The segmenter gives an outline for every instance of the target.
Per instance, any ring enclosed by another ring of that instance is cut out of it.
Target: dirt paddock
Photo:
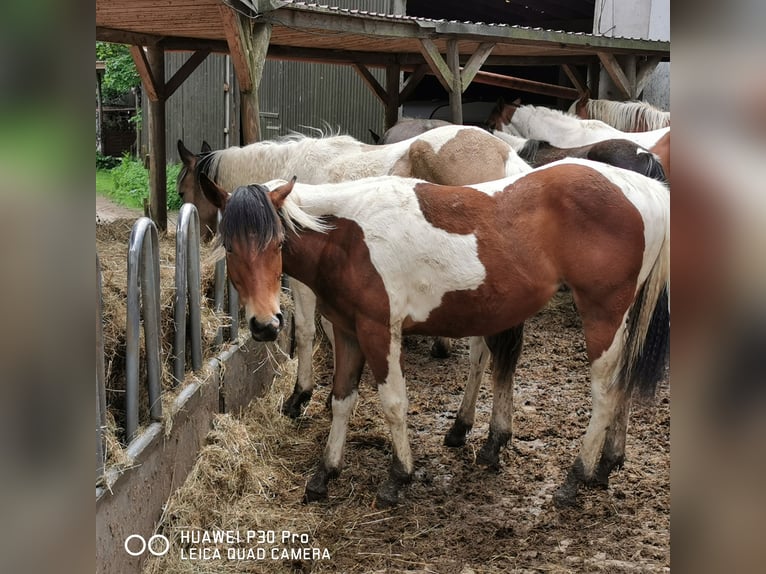
[[[292,389],[295,361],[286,361],[285,372],[266,399],[252,404],[241,418],[220,415],[193,472],[165,508],[158,532],[170,538],[170,552],[147,562],[144,573],[207,572],[429,572],[447,573],[554,572],[669,572],[670,460],[670,404],[668,382],[661,384],[655,404],[634,406],[629,425],[625,468],[613,473],[609,490],[581,490],[577,509],[557,510],[551,497],[575,456],[589,418],[590,404],[587,365],[579,321],[568,293],[559,293],[547,308],[527,323],[524,348],[515,380],[513,445],[502,452],[500,471],[489,471],[474,464],[475,454],[487,433],[492,393],[486,375],[478,403],[477,421],[465,448],[446,449],[441,442],[460,401],[467,370],[467,345],[462,340],[449,359],[431,359],[428,338],[411,338],[405,342],[405,366],[410,404],[408,421],[416,467],[415,480],[403,491],[398,508],[382,510],[373,507],[376,489],[386,474],[390,458],[389,436],[367,371],[362,382],[359,404],[351,420],[342,474],[330,484],[329,501],[305,505],[301,501],[305,484],[319,460],[329,428],[329,414],[324,407],[331,371],[327,344],[318,345],[314,358],[321,382],[303,418],[294,422],[279,414],[279,407]],[[242,540],[195,542],[190,533],[209,535],[218,529],[237,533]]]

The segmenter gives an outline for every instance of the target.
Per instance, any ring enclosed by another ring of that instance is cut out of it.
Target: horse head
[[[246,319],[253,338],[258,341],[274,341],[285,324],[280,305],[282,262],[282,246],[285,235],[278,211],[293,188],[295,178],[270,192],[264,185],[253,184],[239,187],[229,194],[202,172],[199,181],[201,190],[207,201],[222,213],[219,230],[220,240],[226,251],[226,260],[229,277],[239,293],[240,300],[246,311]]]
[[[203,157],[207,157],[212,151],[210,145],[204,140],[200,154],[195,154],[186,148],[183,142],[179,139],[177,143],[179,155],[183,165],[177,179],[177,191],[183,202],[194,204],[198,212],[200,225],[201,241],[209,241],[215,235],[217,228],[218,209],[207,200],[200,187],[197,167],[199,162]]]
[[[513,102],[507,104],[502,96],[497,102],[496,105],[490,113],[486,123],[490,131],[494,130],[501,131],[505,125],[509,125],[515,111],[521,104],[520,98],[516,98]]]

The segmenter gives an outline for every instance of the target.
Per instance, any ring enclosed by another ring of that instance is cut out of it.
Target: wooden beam
[[[429,39],[421,39],[419,43],[420,50],[424,58],[429,65],[431,70],[447,92],[451,92],[454,79],[448,65],[444,60],[434,42]]]
[[[462,95],[463,91],[462,82],[462,76],[460,68],[458,40],[452,38],[447,41],[447,62],[452,74],[452,84],[449,90],[448,89],[452,123],[460,125],[463,123],[462,102]]]
[[[247,52],[247,48],[243,43],[243,39],[245,34],[238,15],[234,10],[222,4],[219,8],[223,24],[224,31],[232,61],[240,88],[241,92],[250,92],[253,88],[253,79],[250,72],[249,57]]]
[[[626,99],[632,98],[632,91],[630,83],[621,66],[614,55],[604,52],[596,52],[602,64],[617,88]]]
[[[149,116],[149,143],[150,165],[149,175],[150,191],[150,216],[160,231],[167,231],[167,192],[166,169],[166,113],[164,96],[162,89],[157,98],[150,99],[148,108]],[[165,66],[164,51],[157,47],[148,47],[146,54],[146,61],[148,69],[158,86],[164,87]]]
[[[474,77],[491,53],[495,46],[495,43],[482,43],[471,56],[461,71],[462,92],[466,90],[473,80]]]
[[[421,64],[415,68],[407,79],[399,95],[399,99],[400,103],[405,102],[412,94],[417,86],[429,71],[429,68],[427,64]]]
[[[645,88],[653,73],[662,59],[658,57],[650,57],[637,65],[636,78],[636,97],[638,97]]]
[[[527,92],[545,95],[553,97],[571,100],[576,100],[579,96],[577,90],[567,87],[543,83],[510,76],[506,76],[489,72],[479,71],[475,77],[474,82]]]
[[[130,52],[147,95],[150,101],[157,101],[163,97],[164,82],[159,82],[155,76],[149,63],[145,49],[140,46],[130,46]],[[164,67],[162,72],[164,77]],[[151,47],[147,49],[156,49]]]
[[[354,63],[353,66],[367,85],[384,105],[387,103],[388,97],[386,91],[368,69],[362,64],[358,63]]]
[[[155,45],[161,41],[163,37],[154,35],[133,32],[97,26],[96,29],[96,40],[100,41],[140,46],[151,46]]]
[[[587,93],[587,83],[582,77],[578,70],[572,66],[566,64],[562,64],[561,67],[564,72],[574,87],[581,95]]]
[[[210,54],[210,50],[198,50],[192,54],[170,79],[166,84],[164,90],[164,97],[167,99],[176,91],[189,76],[206,58]]]

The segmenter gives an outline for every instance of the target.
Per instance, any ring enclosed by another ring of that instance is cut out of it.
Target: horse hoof
[[[466,443],[466,438],[468,433],[471,429],[473,425],[468,425],[464,423],[457,417],[444,439],[444,445],[451,448],[463,447]]]
[[[477,454],[476,460],[476,464],[483,466],[493,470],[499,470],[500,466],[499,459],[499,454],[494,452],[489,452],[482,448]]]
[[[439,359],[448,358],[451,354],[451,347],[440,338],[434,339],[434,341],[430,350],[430,355],[434,358],[441,358]]]
[[[303,502],[305,504],[326,500],[328,497],[327,490],[326,486],[324,489],[319,489],[307,487],[304,493]]]
[[[303,413],[303,406],[308,403],[312,395],[312,391],[294,391],[293,393],[283,405],[282,409],[282,413],[292,419],[298,419]]]
[[[561,509],[566,508],[570,508],[576,506],[576,499],[577,489],[573,488],[568,485],[564,485],[555,491],[553,498],[554,506]]]

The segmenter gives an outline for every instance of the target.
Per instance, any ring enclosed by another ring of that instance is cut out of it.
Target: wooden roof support
[[[385,105],[385,119],[384,124],[386,129],[390,128],[398,122],[399,118],[400,97],[401,69],[400,65],[391,65],[386,67],[386,85],[387,97]]]
[[[598,52],[597,54],[604,68],[607,72],[617,88],[626,99],[632,99],[636,96],[634,94],[635,88],[635,81],[632,85],[621,65],[613,54],[604,52]]]
[[[183,83],[191,74],[207,57],[210,53],[209,49],[195,51],[167,82],[164,87],[164,94],[166,99],[170,97]]]
[[[376,96],[383,104],[386,104],[388,97],[386,90],[377,80],[365,65],[360,63],[354,63],[353,65],[355,69],[362,78],[363,80]]]
[[[260,128],[258,90],[269,45],[271,34],[271,24],[256,22],[238,13],[226,6],[221,5],[219,8],[232,62],[240,88],[241,108],[242,138],[245,144],[256,142],[260,139]]]
[[[403,87],[399,95],[399,99],[400,103],[405,102],[412,94],[417,86],[429,71],[429,68],[427,64],[421,64],[415,68],[405,82]]]
[[[466,64],[460,72],[463,93],[466,90],[473,80],[476,74],[487,59],[496,45],[493,43],[482,43],[471,56]]]
[[[638,97],[644,89],[654,71],[662,59],[658,57],[650,57],[637,65],[636,76],[636,97]]]
[[[564,72],[574,87],[580,95],[584,95],[587,91],[587,83],[577,69],[567,64],[562,64],[561,67]]]
[[[429,39],[421,39],[419,43],[421,52],[424,58],[429,65],[430,69],[447,92],[451,91],[453,83],[452,73],[449,67],[440,54],[437,46]]]
[[[150,101],[157,101],[163,98],[164,81],[159,81],[156,76],[149,62],[146,51],[142,46],[131,45],[130,50],[132,58],[135,64],[147,95]],[[164,66],[161,74],[164,76]]]

